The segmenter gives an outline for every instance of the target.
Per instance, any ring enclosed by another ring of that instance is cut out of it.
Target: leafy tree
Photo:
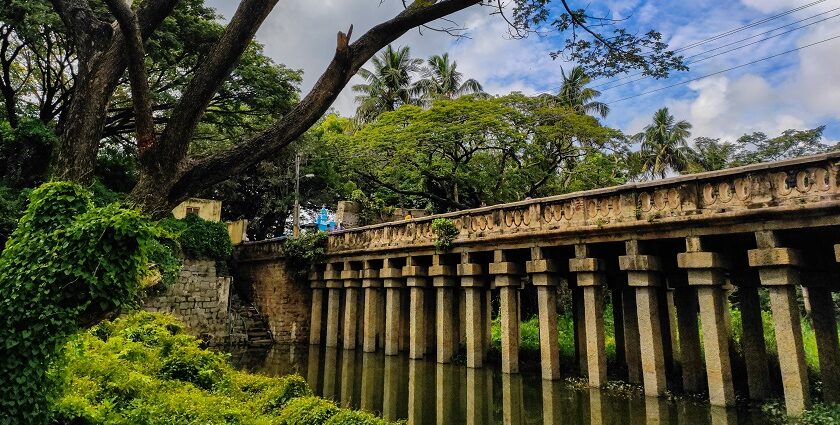
[[[761,132],[756,132],[749,134],[745,134],[737,139],[735,143],[735,151],[730,166],[736,166],[791,158],[824,152],[832,148],[821,141],[825,125],[809,130],[800,130],[790,129],[785,131],[779,136],[772,138]]]
[[[642,173],[652,178],[658,177],[662,178],[666,177],[669,171],[681,172],[687,168],[690,157],[689,148],[685,140],[690,136],[691,124],[684,120],[677,121],[669,112],[667,108],[661,108],[654,113],[652,123],[645,127],[643,131],[634,136],[635,141],[641,143],[640,155],[642,162]]]
[[[161,108],[150,88],[155,82],[149,77],[154,71],[146,62],[146,51],[154,47],[150,43],[167,19],[175,15],[177,0],[144,0],[134,10],[118,0],[106,0],[104,5],[77,0],[53,0],[52,5],[62,22],[74,56],[75,76],[72,89],[73,97],[60,116],[60,136],[55,172],[57,176],[84,183],[90,182],[108,117],[108,104],[120,94],[130,92],[138,161],[138,180],[129,197],[149,213],[163,215],[185,198],[242,172],[261,161],[274,156],[300,136],[321,117],[352,77],[374,54],[412,28],[433,25],[437,30],[457,32],[457,28],[431,23],[472,6],[489,7],[494,13],[505,14],[515,34],[526,34],[534,28],[552,27],[565,36],[566,44],[559,52],[580,63],[594,76],[610,75],[640,68],[647,76],[664,77],[673,69],[685,69],[681,57],[668,50],[659,33],[652,31],[636,33],[619,26],[621,22],[589,16],[582,10],[573,10],[565,0],[559,9],[550,1],[517,0],[508,11],[501,2],[485,3],[475,0],[415,1],[391,19],[376,25],[355,40],[351,31],[338,33],[335,55],[310,93],[288,111],[254,132],[236,138],[228,148],[205,155],[192,155],[190,148],[213,101],[250,46],[255,33],[273,8],[277,1],[241,0],[237,11],[211,46],[192,69],[162,123],[155,111]],[[119,84],[127,69],[128,87]]]
[[[689,163],[686,170],[690,172],[713,171],[731,167],[732,158],[736,151],[736,145],[716,139],[704,137],[699,137],[694,140],[693,146],[690,150],[689,155]]]
[[[405,46],[395,49],[389,44],[380,54],[371,59],[372,71],[365,68],[359,69],[358,75],[365,79],[367,83],[354,85],[351,90],[359,94],[356,99],[360,104],[357,110],[356,117],[359,122],[369,122],[381,113],[394,110],[402,105],[414,103],[411,86],[412,74],[420,69],[423,60],[411,57],[409,47]]]
[[[151,277],[150,257],[159,245],[157,239],[164,234],[151,222],[135,210],[124,209],[115,204],[103,207],[94,207],[89,193],[77,185],[64,182],[54,182],[43,185],[30,194],[28,209],[0,255],[0,359],[0,385],[3,389],[3,396],[0,400],[0,416],[6,424],[46,423],[49,414],[47,399],[52,390],[47,373],[69,335],[81,328],[99,322],[121,308],[132,305]],[[170,274],[174,270],[161,270]]]
[[[602,102],[593,100],[600,96],[601,92],[593,88],[586,86],[591,82],[591,78],[587,76],[583,68],[579,66],[575,66],[571,70],[568,75],[561,69],[563,79],[563,83],[557,96],[558,100],[561,105],[572,109],[581,114],[596,114],[605,119],[610,110],[608,105]]]
[[[448,52],[441,55],[435,55],[429,58],[426,66],[422,68],[421,79],[415,85],[414,90],[420,97],[421,104],[429,105],[432,100],[440,98],[453,99],[466,94],[483,94],[483,88],[477,80],[471,78],[464,80],[463,74],[457,70],[457,61],[450,62]]]
[[[357,179],[357,185],[366,193],[392,206],[430,208],[436,212],[520,200],[528,196],[540,196],[566,192],[572,180],[582,187],[581,179],[574,180],[578,164],[587,164],[587,156],[599,152],[619,151],[624,139],[619,132],[602,126],[594,119],[542,99],[514,94],[499,98],[479,98],[469,95],[452,100],[438,99],[427,109],[409,105],[381,115],[377,120],[340,141],[347,149],[342,160]]]

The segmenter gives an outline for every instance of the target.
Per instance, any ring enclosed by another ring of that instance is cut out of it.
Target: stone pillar
[[[336,400],[336,384],[338,369],[338,351],[336,347],[328,347],[325,348],[324,354],[323,383],[322,394],[324,398],[329,399]]]
[[[383,381],[383,366],[378,354],[365,352],[362,359],[362,373],[360,395],[360,409],[370,412],[381,411],[381,404]]]
[[[640,350],[642,369],[642,377],[645,394],[651,396],[661,396],[666,389],[665,359],[663,346],[660,309],[658,292],[661,285],[661,264],[659,258],[642,254],[639,240],[626,241],[626,255],[619,258],[620,269],[627,273],[629,286],[635,289]]]
[[[359,293],[361,285],[360,274],[358,270],[353,270],[350,262],[345,262],[344,269],[341,274],[344,286],[345,296],[343,348],[346,350],[355,349],[357,342],[357,334],[359,319],[359,314],[358,310],[359,302]]]
[[[603,260],[591,257],[590,246],[578,243],[575,247],[575,258],[569,260],[569,271],[576,274],[577,285],[582,292],[582,303],[584,319],[585,335],[586,349],[580,351],[586,354],[586,368],[589,385],[593,387],[600,387],[607,383],[607,367],[605,347],[603,308],[603,289],[606,284],[605,264]]]
[[[716,252],[705,252],[700,237],[688,237],[686,241],[686,252],[678,254],[678,267],[687,270],[689,286],[696,288],[703,333],[703,340],[710,404],[717,406],[731,406],[735,404],[735,398],[730,359],[729,344],[730,332],[726,318],[728,307],[726,295],[722,288],[726,283],[724,258]]]
[[[455,352],[455,344],[454,317],[457,313],[454,308],[454,293],[457,282],[455,266],[442,264],[442,259],[441,255],[434,255],[433,260],[433,265],[429,268],[428,273],[432,280],[436,296],[436,319],[435,323],[436,331],[437,348],[436,355],[438,363],[450,363]]]
[[[622,295],[621,299],[623,312],[623,326],[624,336],[625,358],[628,376],[628,382],[638,384],[642,384],[642,372],[637,307],[635,289],[627,287],[622,290]]]
[[[409,358],[414,359],[422,359],[426,351],[426,323],[425,288],[428,282],[427,275],[427,267],[417,265],[415,258],[409,257],[407,261],[407,265],[402,269],[402,274],[405,279],[410,292],[409,323],[410,330],[409,343]]]
[[[311,306],[311,318],[309,343],[312,345],[321,345],[321,337],[323,320],[324,298],[325,284],[322,278],[322,273],[313,270],[309,274],[310,287],[312,291]]]
[[[383,284],[382,279],[379,278],[379,270],[373,268],[369,261],[365,261],[365,268],[362,272],[362,287],[365,292],[364,303],[363,351],[368,353],[377,351],[377,340],[380,324],[383,320],[379,309],[381,293]]]
[[[491,348],[492,336],[492,289],[495,289],[495,285],[492,280],[487,283],[489,283],[488,288],[484,291],[483,298],[482,322],[482,326],[484,337],[482,338],[484,358],[486,360]]]
[[[536,247],[531,249],[531,260],[526,263],[526,270],[531,276],[533,285],[537,287],[540,336],[540,348],[542,378],[546,380],[555,380],[560,379],[560,365],[557,323],[557,288],[559,280],[556,274],[558,268],[553,260],[546,259],[541,248]]]
[[[328,264],[324,276],[328,293],[327,312],[326,347],[338,347],[340,311],[341,311],[340,302],[340,292],[343,287],[341,277],[341,273],[334,264]]]
[[[482,296],[486,286],[482,268],[480,264],[470,263],[468,253],[462,257],[462,263],[458,265],[457,272],[465,293],[464,304],[465,318],[462,322],[465,328],[466,340],[467,368],[482,368],[484,357],[483,348],[484,333],[482,323]]]
[[[801,284],[798,267],[801,263],[801,257],[798,251],[782,247],[777,234],[769,231],[756,232],[757,249],[748,251],[749,266],[758,268],[761,284],[768,287],[782,378],[786,409],[789,416],[799,416],[810,404],[807,370],[804,357],[799,308],[796,297],[796,287]]]
[[[753,400],[763,400],[768,398],[771,394],[769,375],[768,360],[764,336],[760,302],[757,287],[753,286],[742,286],[738,287],[742,324],[742,338],[741,342],[746,368],[749,397]]]
[[[809,286],[808,291],[811,296],[811,318],[815,334],[819,360],[820,372],[822,379],[823,397],[824,401],[836,403],[840,401],[840,346],[838,342],[837,324],[831,292],[824,286]]]
[[[489,265],[489,272],[493,277],[495,286],[500,289],[500,313],[502,372],[506,374],[519,373],[519,347],[520,339],[519,322],[519,309],[518,292],[522,270],[520,264],[509,262],[505,252],[497,249],[494,254],[494,262]]]
[[[674,300],[677,313],[677,326],[679,338],[683,391],[690,393],[698,393],[703,391],[704,369],[700,344],[698,314],[698,300],[695,288],[689,287],[677,287],[674,291]]]
[[[385,330],[385,355],[397,355],[399,351],[401,327],[401,291],[404,284],[401,274],[401,269],[396,267],[393,260],[389,259],[385,259],[380,275],[383,280],[386,295]]]
[[[319,380],[321,360],[320,353],[320,346],[310,345],[307,357],[307,373],[306,380],[310,388],[320,388]]]
[[[572,296],[573,339],[575,350],[575,356],[580,377],[587,377],[588,369],[587,340],[583,295],[583,289],[577,286],[573,287],[569,283],[569,291]]]

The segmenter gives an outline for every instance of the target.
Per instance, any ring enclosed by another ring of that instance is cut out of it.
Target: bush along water
[[[174,234],[184,255],[191,258],[205,259],[226,260],[230,257],[232,250],[232,244],[226,227],[224,223],[205,220],[194,214],[189,214],[183,219],[168,218],[161,221],[163,227]]]
[[[116,204],[94,208],[89,192],[74,183],[46,183],[31,193],[28,206],[16,229],[11,235],[0,258],[0,389],[0,424],[45,423],[49,417],[48,400],[55,388],[47,372],[59,357],[67,338],[81,327],[87,327],[134,303],[144,283],[154,281],[149,275],[169,272],[149,269],[149,256],[155,243],[166,234],[135,210],[122,208]]]
[[[304,379],[296,375],[273,378],[235,370],[227,363],[225,355],[201,349],[197,339],[184,333],[182,325],[170,316],[150,313],[136,313],[100,325],[72,339],[66,346],[66,365],[57,378],[62,381],[64,389],[54,401],[54,424],[128,424],[164,425],[171,424],[288,424],[385,425],[389,423],[370,414],[339,408],[333,403],[313,396]]]

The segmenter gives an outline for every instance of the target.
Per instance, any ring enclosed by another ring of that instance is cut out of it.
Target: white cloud
[[[746,132],[761,131],[771,134],[793,127],[811,127],[840,119],[840,55],[836,54],[840,39],[735,71],[613,105],[608,123],[631,133],[640,131],[657,108],[667,105],[677,117],[692,122],[695,135],[734,138]],[[413,56],[423,58],[448,51],[466,76],[478,79],[489,93],[500,94],[516,91],[532,94],[554,90],[561,84],[560,61],[552,61],[547,53],[557,49],[557,39],[533,37],[523,40],[506,39],[506,25],[498,16],[489,16],[487,8],[473,7],[455,16],[455,20],[468,26],[470,38],[458,40],[438,32],[425,31],[422,36],[413,29],[394,43],[411,46]],[[265,45],[267,54],[278,62],[306,71],[302,88],[305,93],[310,89],[333,55],[336,31],[345,31],[352,23],[357,36],[375,24],[394,16],[403,6],[398,0],[322,0],[315,6],[307,0],[288,0],[278,4],[256,36]],[[740,3],[720,3],[709,0],[705,4],[667,5],[651,0],[609,0],[604,3],[615,17],[632,17],[631,25],[639,28],[658,27],[672,47],[684,46],[756,20],[802,5],[803,0],[744,0]],[[648,80],[606,92],[602,100],[607,101],[633,95],[688,78],[716,71],[836,35],[840,17],[788,35],[697,64],[689,75],[676,75],[669,82]],[[835,7],[835,3],[827,1],[768,24],[738,34],[738,39]],[[356,109],[352,94],[347,87],[332,106],[341,113],[349,116]],[[229,17],[233,11],[231,1],[209,0]],[[680,8],[694,7],[691,21],[687,21]],[[685,53],[692,54],[715,46],[710,44]]]

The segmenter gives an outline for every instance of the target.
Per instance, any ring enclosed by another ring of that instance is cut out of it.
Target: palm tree
[[[667,108],[661,108],[654,113],[652,123],[645,127],[643,131],[633,136],[634,140],[641,143],[640,153],[642,161],[642,172],[652,177],[664,178],[670,170],[680,172],[686,169],[690,160],[690,149],[686,141],[690,134],[691,124],[684,120],[676,122],[674,116],[670,114]]]
[[[365,79],[366,83],[352,86],[352,90],[358,94],[355,99],[359,104],[356,114],[357,120],[361,122],[370,122],[383,112],[392,111],[404,104],[413,103],[411,87],[412,73],[419,71],[423,59],[411,58],[409,46],[394,49],[390,44],[380,54],[371,59],[372,70],[363,68],[358,71],[358,75]]]
[[[478,94],[484,94],[481,84],[476,79],[471,79],[463,80],[463,74],[457,70],[457,62],[449,60],[448,52],[441,55],[435,55],[429,58],[426,65],[422,71],[422,78],[415,84],[414,91],[419,96],[422,103],[427,104],[433,100],[440,98],[453,99],[465,94],[475,93]]]
[[[563,82],[557,97],[561,105],[571,108],[580,114],[587,114],[594,113],[605,118],[609,112],[609,107],[604,103],[593,100],[602,94],[601,92],[592,88],[586,86],[591,82],[591,78],[587,76],[583,68],[579,66],[573,67],[568,75],[561,69]]]

